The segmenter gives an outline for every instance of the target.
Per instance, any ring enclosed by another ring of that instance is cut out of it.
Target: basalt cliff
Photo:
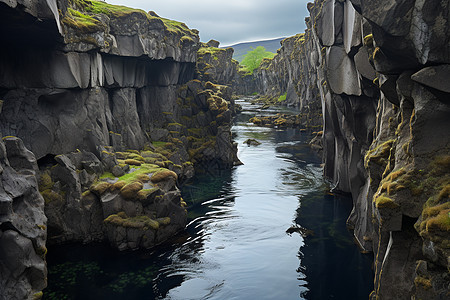
[[[108,241],[119,250],[153,247],[184,229],[186,222],[185,205],[177,184],[194,175],[194,169],[228,168],[237,163],[236,148],[231,139],[230,124],[234,108],[230,88],[224,85],[228,79],[210,74],[198,66],[197,61],[209,46],[199,42],[198,31],[190,29],[182,23],[161,18],[155,13],[90,0],[50,0],[42,1],[0,0],[0,131],[3,138],[0,145],[0,299],[40,299],[47,280],[45,260],[48,243]],[[231,64],[231,57],[224,64]]]
[[[266,60],[254,73],[253,80],[261,93],[274,97],[287,93],[286,104],[298,106],[304,114],[321,108],[323,128],[315,142],[323,148],[324,174],[331,182],[333,190],[350,193],[353,199],[353,210],[347,221],[361,250],[374,255],[374,290],[370,297],[374,299],[444,299],[450,296],[450,117],[450,28],[449,19],[450,5],[448,1],[425,0],[376,1],[362,0],[317,0],[307,5],[310,15],[306,20],[306,32],[284,40],[281,48],[273,60]]]

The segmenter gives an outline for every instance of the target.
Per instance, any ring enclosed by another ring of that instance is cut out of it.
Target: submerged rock
[[[244,141],[244,144],[247,144],[249,146],[258,146],[262,144],[258,141],[254,139],[246,139],[248,140]]]

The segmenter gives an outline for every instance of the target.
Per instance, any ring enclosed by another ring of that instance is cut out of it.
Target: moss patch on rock
[[[145,230],[150,229],[156,230],[159,229],[160,224],[158,221],[154,220],[147,216],[128,217],[124,212],[119,212],[121,213],[109,215],[104,221],[104,223],[127,228],[132,228]]]
[[[162,169],[154,173],[151,177],[151,181],[154,183],[156,183],[172,178],[175,180],[179,179],[178,178],[177,174],[174,172],[166,169]]]

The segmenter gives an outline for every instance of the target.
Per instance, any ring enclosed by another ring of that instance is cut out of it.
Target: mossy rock
[[[111,215],[107,217],[104,221],[104,223],[127,228],[132,228],[146,230],[151,228],[155,230],[159,229],[159,222],[150,218],[151,217],[145,216],[128,217],[124,212],[119,212],[121,213]]]
[[[379,209],[385,208],[394,209],[399,207],[400,206],[396,203],[390,198],[384,195],[382,195],[375,197],[374,200],[376,207]]]
[[[130,200],[134,200],[138,198],[138,192],[143,189],[143,185],[141,182],[137,181],[135,182],[129,183],[124,186],[120,189],[120,195],[124,198]]]
[[[162,218],[159,218],[155,220],[161,225],[166,226],[170,224],[171,222],[171,221],[170,217],[166,217]]]
[[[389,140],[379,145],[375,148],[371,150],[368,151],[365,156],[364,163],[364,164],[366,168],[368,167],[370,163],[373,163],[379,165],[383,165],[387,163],[387,160],[390,154],[391,149],[394,143],[394,140]]]
[[[147,199],[153,195],[156,195],[160,190],[160,189],[156,187],[154,188],[148,189],[144,189],[140,190],[137,194],[139,200],[143,201]]]
[[[140,166],[143,162],[144,161],[140,161],[135,159],[126,159],[124,162],[124,163],[129,165]]]
[[[150,180],[150,176],[146,174],[140,174],[136,176],[137,180],[143,183],[151,181]]]
[[[120,180],[118,181],[111,185],[111,186],[110,190],[112,191],[121,190],[127,183],[127,182],[123,180]]]
[[[65,195],[64,194],[60,194],[50,189],[48,189],[41,192],[42,197],[44,198],[45,204],[48,204],[56,202],[60,202],[60,203],[64,202]]]
[[[175,180],[179,179],[178,178],[177,174],[175,172],[165,169],[163,170],[161,170],[155,173],[151,176],[151,181],[154,183],[156,183],[167,180],[171,178],[172,178]]]
[[[105,181],[102,181],[92,185],[89,189],[90,191],[100,197],[102,195],[111,187],[111,183],[109,183]]]
[[[54,183],[50,175],[50,171],[45,171],[40,175],[38,184],[39,188],[39,191],[43,191],[49,189],[50,189],[53,187]]]

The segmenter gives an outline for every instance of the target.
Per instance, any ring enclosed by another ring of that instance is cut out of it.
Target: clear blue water
[[[67,245],[50,248],[48,257],[49,275],[49,286],[44,292],[44,299],[289,299],[367,299],[373,285],[370,255],[361,254],[352,240],[352,236],[345,226],[345,221],[351,210],[351,198],[329,194],[322,176],[320,160],[307,146],[309,135],[294,129],[281,130],[259,127],[248,123],[248,119],[260,111],[258,107],[242,102],[245,111],[239,115],[233,128],[234,139],[239,145],[238,156],[244,164],[231,170],[198,175],[182,188],[183,197],[189,206],[189,224],[185,232],[157,249],[120,253],[111,249],[106,245]],[[287,234],[286,230],[295,223],[309,230],[310,234],[304,238],[299,233]],[[242,143],[249,138],[254,138],[261,142],[260,146],[248,146]],[[277,111],[263,111],[269,114]]]

